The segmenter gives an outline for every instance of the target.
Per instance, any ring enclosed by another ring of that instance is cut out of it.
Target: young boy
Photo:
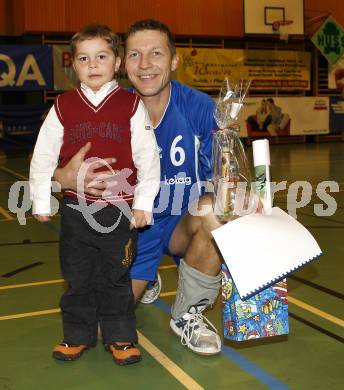
[[[137,342],[134,302],[129,275],[129,267],[136,253],[137,233],[122,214],[124,201],[132,205],[132,224],[137,228],[147,224],[160,183],[160,162],[154,133],[146,111],[138,96],[121,89],[113,78],[120,65],[120,59],[117,55],[117,37],[107,26],[95,24],[86,27],[72,38],[71,43],[74,69],[80,81],[80,86],[57,97],[39,133],[30,167],[30,184],[34,217],[42,222],[48,221],[51,214],[50,206],[51,178],[57,165],[63,167],[83,145],[88,151],[87,157],[103,158],[110,155],[116,155],[116,161],[110,165],[115,172],[125,168],[127,183],[119,180],[116,193],[98,198],[66,189],[60,208],[61,218],[60,251],[61,268],[69,289],[63,294],[60,304],[62,313],[64,337],[63,342],[53,349],[53,358],[68,361],[78,359],[84,351],[95,345],[97,338],[97,326],[99,321],[106,350],[110,352],[117,363],[123,365],[141,361],[140,350],[133,344]],[[94,224],[86,222],[85,208],[93,212]],[[94,213],[93,206],[103,206]],[[128,177],[128,167],[133,173]]]

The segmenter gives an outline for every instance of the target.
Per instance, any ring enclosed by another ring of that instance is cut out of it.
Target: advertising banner
[[[27,91],[52,89],[53,85],[52,74],[52,52],[50,47],[38,45],[0,45],[0,91]]]
[[[338,89],[342,91],[344,90],[344,56],[343,56],[334,64],[333,65],[329,64],[328,81],[328,88],[331,89]]]
[[[257,50],[224,49],[180,48],[176,48],[180,58],[180,62],[176,75],[178,80],[197,89],[210,90],[219,89],[222,84],[223,80],[227,75],[231,80],[244,78],[253,80],[250,89],[257,90],[279,89],[280,90],[310,90],[310,66],[311,56],[309,52],[291,51]]]
[[[334,96],[330,98],[330,133],[339,133],[344,132],[344,100],[342,97]]]
[[[8,135],[19,136],[26,134],[37,134],[42,123],[51,105],[43,103],[45,104],[31,104],[9,105],[0,105],[0,117],[3,123],[3,128],[4,134]]]
[[[54,75],[54,90],[58,91],[62,91],[69,90],[73,88],[77,85],[78,80],[75,74],[72,64],[72,59],[71,50],[69,45],[52,45],[53,53]]]
[[[330,16],[325,21],[311,39],[314,44],[323,55],[327,59],[330,64],[334,64],[344,53],[344,31],[342,27],[334,18]]]
[[[329,133],[329,97],[262,97],[247,97],[244,102],[244,105],[239,116],[238,122],[240,126],[240,137],[255,137],[299,135],[316,134],[324,134]]]

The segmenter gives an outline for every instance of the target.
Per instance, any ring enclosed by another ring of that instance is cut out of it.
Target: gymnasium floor
[[[343,234],[344,220],[343,202],[344,198],[344,143],[321,143],[316,144],[271,145],[272,170],[274,181],[288,180],[288,184],[297,180],[308,181],[313,185],[312,202],[297,211],[298,219],[313,233],[324,253],[322,257],[288,277],[290,328],[290,335],[286,338],[242,345],[226,342],[221,355],[210,357],[198,356],[187,350],[169,328],[169,309],[174,297],[176,286],[176,269],[171,260],[165,257],[160,270],[163,281],[163,291],[157,304],[138,307],[137,313],[140,342],[144,354],[142,364],[118,368],[100,344],[85,354],[79,361],[66,363],[56,361],[51,358],[51,348],[62,339],[58,302],[64,287],[58,264],[58,246],[59,216],[54,217],[51,223],[41,225],[26,213],[27,226],[20,226],[15,215],[8,210],[7,201],[10,186],[17,180],[27,180],[29,160],[22,158],[8,159],[0,164],[0,390],[58,389],[143,389],[264,389],[344,389],[344,297],[343,278],[344,238]],[[314,213],[314,203],[322,203],[315,192],[318,183],[325,180],[338,181],[340,191],[332,194],[337,203],[337,210],[333,216],[317,217]],[[208,317],[222,333],[220,303],[208,313]],[[276,194],[275,205],[286,208],[287,192],[283,191]]]

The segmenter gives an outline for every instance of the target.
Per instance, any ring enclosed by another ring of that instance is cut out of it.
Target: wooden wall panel
[[[176,21],[177,25],[175,32],[177,34],[195,35],[224,36],[241,37],[243,33],[243,17],[242,0],[234,0],[230,1],[226,0],[215,0],[209,1],[195,0],[191,0],[186,3],[182,0],[177,0],[178,8],[177,13],[178,17]]]
[[[5,27],[7,35],[21,35],[24,30],[24,24],[25,7],[24,0],[5,0],[6,4],[6,12],[5,19],[6,17]]]
[[[129,24],[139,19],[146,18],[154,18],[159,19],[168,24],[176,35],[192,35],[238,37],[243,37],[243,0],[95,0],[0,0],[0,33],[13,34],[20,34],[26,32],[74,32],[84,25],[92,21],[98,21],[108,24],[117,32],[125,32]],[[332,14],[344,27],[344,15],[342,1],[336,0],[304,0],[306,18],[328,13]]]
[[[6,0],[0,0],[0,35],[5,35],[6,33],[6,24],[7,4]]]
[[[306,16],[314,16],[323,14],[330,14],[344,27],[344,9],[343,2],[340,0],[304,0],[305,8],[305,12]]]
[[[76,0],[70,1],[66,0],[66,30],[69,31],[76,32],[86,25],[92,22],[97,22],[107,24],[116,32],[118,32],[119,19],[118,6],[118,1],[100,0],[93,1],[87,0]]]
[[[200,0],[154,0],[129,0],[124,2],[119,1],[119,12],[121,16],[121,32],[124,32],[130,24],[137,20],[145,18],[155,18],[160,20],[167,24],[176,35],[214,35],[241,36],[243,31],[243,23],[242,0],[214,0],[210,1]]]
[[[25,31],[36,32],[46,32],[65,31],[66,24],[65,11],[65,0],[25,0]]]
[[[177,13],[176,0],[129,0],[125,1],[118,1],[118,9],[121,16],[120,21],[120,31],[125,32],[130,25],[137,20],[149,18],[158,19],[165,23],[169,25],[169,26],[173,31],[176,26]]]
[[[320,26],[326,17],[327,13],[334,17],[334,19],[344,27],[344,8],[342,0],[304,0],[305,8],[305,21],[306,33],[309,35],[313,35]],[[307,22],[310,21],[310,23]]]
[[[125,32],[130,24],[137,20],[145,18],[155,18],[167,23],[176,35],[197,35],[242,36],[242,0],[214,0],[210,1],[200,0],[99,0],[96,1],[86,0],[20,0],[25,2],[25,20],[24,31],[29,32],[45,31],[50,32],[72,32],[76,31],[89,22],[96,21],[108,24],[117,32],[121,33]]]

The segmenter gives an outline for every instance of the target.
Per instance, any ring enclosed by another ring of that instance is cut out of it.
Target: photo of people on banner
[[[255,132],[264,132],[264,135],[290,135],[290,118],[287,113],[283,113],[281,107],[277,106],[273,98],[268,98],[266,99],[262,99],[260,105],[257,110],[255,115],[250,115],[247,119],[247,131],[250,136],[256,136]]]
[[[260,97],[246,97],[241,115],[238,119],[238,124],[240,128],[240,137],[249,137],[254,138],[259,137],[282,136],[287,136],[313,134],[325,134],[329,133],[329,97],[280,97],[262,96]]]

